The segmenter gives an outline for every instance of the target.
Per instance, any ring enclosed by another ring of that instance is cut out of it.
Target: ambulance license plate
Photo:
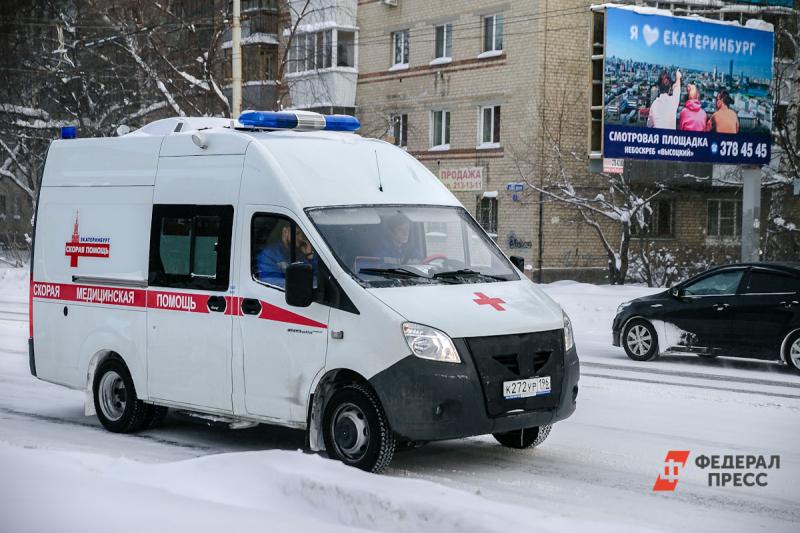
[[[544,376],[527,379],[511,381],[507,381],[503,383],[503,391],[505,399],[513,399],[524,398],[548,394],[551,392],[551,380],[550,376]]]

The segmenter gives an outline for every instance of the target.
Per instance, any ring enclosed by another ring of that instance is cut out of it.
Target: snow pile
[[[17,301],[27,302],[27,289],[29,272],[27,268],[0,268],[0,292],[4,301],[12,300]]]
[[[213,455],[174,463],[148,464],[90,454],[23,449],[0,444],[0,458],[4,479],[15,482],[0,484],[0,516],[4,531],[62,531],[67,524],[70,531],[101,531],[112,525],[115,533],[155,530],[204,532],[233,531],[383,531],[400,532],[433,531],[445,533],[528,531],[612,531],[616,528],[545,514],[541,512],[502,504],[426,481],[385,477],[369,474],[320,457],[295,452],[273,451]]]
[[[570,281],[560,281],[540,286],[548,295],[561,305],[574,324],[574,332],[580,354],[582,347],[599,345],[605,348],[611,345],[611,333],[613,320],[616,314],[617,308],[620,304],[645,295],[657,293],[666,290],[662,288],[650,288],[638,285],[612,286],[595,285]]]

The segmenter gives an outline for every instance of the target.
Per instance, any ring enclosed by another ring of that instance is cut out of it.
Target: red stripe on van
[[[33,339],[33,297],[33,292],[34,282],[31,275],[29,279],[29,339]]]
[[[238,316],[243,316],[241,309],[241,304],[242,298],[237,296],[225,296],[226,306],[225,315]]]
[[[89,303],[118,305],[132,307],[145,307],[146,301],[146,291],[141,289],[119,288],[99,286],[65,284],[41,282],[33,282],[32,287],[32,297],[38,298]]]
[[[287,310],[268,303],[264,301],[260,301],[262,309],[259,318],[264,319],[287,323],[313,327],[327,329],[327,325],[297,314]]]
[[[167,291],[67,284],[43,282],[31,282],[30,294],[31,338],[33,338],[32,324],[33,298],[108,305],[116,305],[132,307],[158,309],[209,314],[208,303],[210,295]],[[262,310],[258,318],[291,324],[327,329],[327,325],[261,300]],[[225,316],[243,316],[241,305],[243,298],[238,296],[225,296],[226,304]]]
[[[186,293],[182,293],[167,291],[158,291],[147,290],[147,308],[200,313],[209,313],[208,303],[209,295]]]

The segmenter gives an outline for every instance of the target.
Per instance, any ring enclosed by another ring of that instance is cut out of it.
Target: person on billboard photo
[[[706,125],[706,131],[714,131],[718,133],[738,134],[740,126],[737,113],[729,107],[732,102],[729,92],[725,89],[720,89],[717,94],[716,99],[716,107],[717,111],[713,113]]]
[[[696,131],[700,132],[705,131],[707,122],[707,114],[702,108],[698,86],[691,83],[687,85],[687,99],[685,103],[684,108],[680,113],[679,118],[679,130],[686,131]]]
[[[647,123],[647,127],[676,130],[676,120],[678,107],[680,102],[681,72],[676,70],[674,84],[668,72],[665,70],[660,73],[658,88],[659,94],[652,104],[650,110]]]

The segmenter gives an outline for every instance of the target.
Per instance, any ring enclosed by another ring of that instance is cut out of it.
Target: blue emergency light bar
[[[360,123],[357,118],[347,115],[325,115],[309,112],[284,112],[250,111],[241,114],[238,120],[243,126],[248,127],[285,130],[285,129],[338,131],[353,132],[360,128]]]
[[[73,139],[77,138],[77,126],[61,126],[61,139]]]

